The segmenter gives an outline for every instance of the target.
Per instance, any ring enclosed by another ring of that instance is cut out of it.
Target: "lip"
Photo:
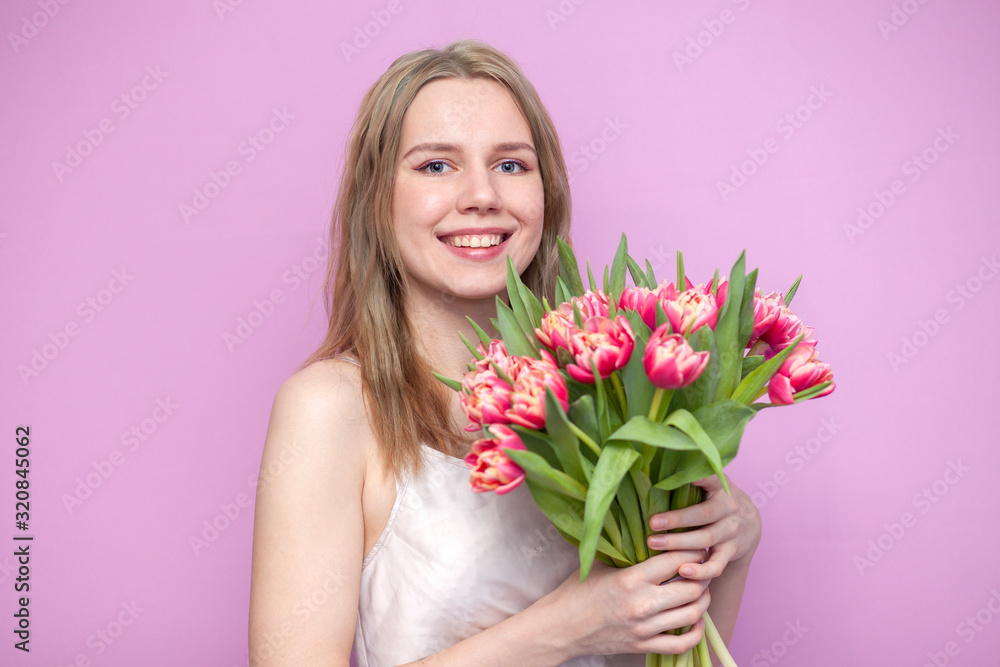
[[[499,256],[505,252],[507,243],[514,232],[498,227],[489,228],[469,228],[457,230],[438,236],[439,240],[446,249],[458,257],[471,260],[488,260]],[[445,243],[443,239],[453,236],[467,235],[480,235],[499,234],[507,236],[499,245],[477,248],[453,246]]]

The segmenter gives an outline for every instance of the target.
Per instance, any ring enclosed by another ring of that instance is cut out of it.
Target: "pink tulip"
[[[472,468],[470,476],[470,485],[473,491],[479,493],[493,491],[499,494],[504,494],[514,489],[526,478],[522,468],[512,461],[503,448],[522,450],[527,449],[516,433],[508,427],[500,424],[493,424],[487,427],[493,438],[476,440],[463,461]]]
[[[662,389],[671,390],[686,387],[697,379],[708,365],[710,353],[706,351],[696,352],[681,334],[671,334],[666,323],[654,330],[646,346],[643,359],[645,370],[652,384]]]
[[[545,408],[546,388],[550,388],[562,406],[563,410],[568,410],[569,396],[567,387],[554,358],[545,350],[541,350],[542,359],[538,360],[528,357],[518,357],[520,363],[510,396],[511,406],[506,412],[506,416],[510,422],[534,429],[544,429],[546,413]]]
[[[538,340],[551,350],[556,351],[559,347],[571,351],[572,347],[571,339],[573,330],[575,329],[571,307],[569,307],[569,316],[567,317],[564,307],[568,304],[561,304],[559,308],[551,311],[542,318],[540,328],[535,328],[535,333]]]
[[[644,323],[652,329],[656,329],[656,314],[655,307],[657,300],[657,294],[644,287],[629,287],[624,289],[620,297],[618,307],[623,310],[633,310],[638,312]]]
[[[494,339],[489,342],[488,347],[484,349],[481,342],[478,346],[479,353],[483,355],[483,359],[476,361],[476,371],[492,370],[490,362],[494,362],[500,369],[503,373],[507,374],[511,363],[512,357],[507,351],[504,342],[498,339]]]
[[[783,297],[780,293],[772,291],[765,295],[758,287],[754,299],[754,326],[747,346],[751,347],[761,336],[773,326],[780,314],[782,309],[786,308]]]
[[[831,367],[816,357],[816,341],[802,340],[783,362],[768,384],[768,393],[770,402],[783,405],[793,404],[795,394],[814,386],[830,381],[830,386],[812,398],[817,398],[831,393],[835,387]]]
[[[501,424],[510,423],[506,413],[510,409],[512,387],[490,368],[486,368],[477,372],[473,371],[466,374],[463,380],[463,395],[459,401],[471,424],[464,429],[467,431],[475,431],[487,424]]]
[[[682,292],[678,290],[675,284],[665,280],[660,283],[655,292],[662,300],[676,300]],[[712,290],[712,281],[695,285],[689,278],[685,276],[686,287],[684,291],[691,291],[706,295],[711,294]],[[724,305],[728,290],[728,281],[724,278],[720,278],[719,283],[714,296],[716,304],[720,309]]]
[[[698,288],[693,288],[677,294],[675,299],[670,299],[670,290],[661,294],[661,304],[675,333],[686,334],[705,325],[713,330],[717,322],[719,308],[715,296]]]
[[[536,337],[547,347],[554,351],[560,348],[572,351],[571,337],[578,329],[575,325],[573,306],[575,303],[580,313],[583,321],[595,316],[609,316],[610,298],[602,290],[592,291],[588,290],[582,296],[573,297],[548,313],[542,319],[540,328],[535,328]]]
[[[596,361],[599,375],[603,379],[627,364],[634,348],[634,335],[626,318],[620,315],[613,319],[599,316],[591,317],[584,322],[584,329],[575,331],[572,338],[574,362],[567,364],[566,371],[574,379],[580,382],[591,383],[595,381],[591,368],[591,359]]]
[[[777,313],[770,327],[763,331],[752,345],[747,355],[763,355],[766,361],[789,345],[791,341],[800,335],[805,334],[803,342],[811,341],[814,329],[803,324],[801,320],[782,304]]]

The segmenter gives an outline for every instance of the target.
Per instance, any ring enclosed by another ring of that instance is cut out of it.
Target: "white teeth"
[[[444,242],[449,245],[457,247],[486,247],[499,245],[503,238],[503,234],[496,234],[492,235],[465,235],[448,237]]]

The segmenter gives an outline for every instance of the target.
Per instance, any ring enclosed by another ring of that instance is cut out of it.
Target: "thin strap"
[[[340,356],[333,357],[333,359],[338,359],[347,361],[356,365],[360,367],[361,365],[359,361],[349,356],[344,355]]]

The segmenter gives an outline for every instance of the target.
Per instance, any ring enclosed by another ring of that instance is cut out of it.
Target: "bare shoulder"
[[[265,666],[291,664],[348,664],[356,618],[364,537],[362,502],[367,452],[363,435],[367,428],[361,397],[359,368],[345,361],[329,360],[317,362],[293,374],[276,392],[264,445],[257,488],[251,585],[250,631],[251,664]],[[294,611],[302,600],[322,599],[328,600],[299,619]],[[294,628],[274,650],[268,650],[271,636],[283,635],[288,627]],[[318,662],[314,656],[327,656]]]

